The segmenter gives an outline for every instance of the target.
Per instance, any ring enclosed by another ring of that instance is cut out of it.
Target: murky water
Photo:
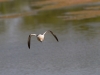
[[[59,18],[57,17],[60,15],[64,12],[65,14],[65,10],[56,10],[56,12],[54,11],[49,11],[38,13],[34,16],[29,16],[10,18],[1,19],[0,22],[0,75],[99,75],[100,73],[100,24],[99,20],[100,18],[94,18],[86,20],[74,21],[66,21]],[[27,45],[28,35],[31,33],[42,33],[47,30],[52,30],[57,36],[59,40],[59,42],[56,41],[53,36],[49,33],[47,33],[45,39],[43,43],[38,42],[36,38],[37,37],[32,37],[31,47],[29,50]]]

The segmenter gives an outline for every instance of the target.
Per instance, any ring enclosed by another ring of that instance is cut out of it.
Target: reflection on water
[[[46,75],[99,75],[100,73],[100,27],[100,23],[99,21],[100,17],[89,19],[77,21],[66,21],[61,18],[58,18],[58,16],[62,15],[67,12],[66,11],[65,9],[63,9],[59,10],[47,11],[40,12],[36,15],[27,16],[21,17],[1,19],[0,22],[0,75]],[[58,43],[50,33],[46,34],[46,35],[45,39],[43,43],[38,42],[36,38],[37,37],[32,37],[31,48],[32,49],[28,49],[27,44],[28,35],[31,33],[42,33],[47,30],[52,30],[57,36],[59,40],[60,41]],[[32,9],[26,8],[28,9],[28,11]]]

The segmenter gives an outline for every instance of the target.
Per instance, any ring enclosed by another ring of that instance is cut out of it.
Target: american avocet
[[[38,34],[30,34],[28,38],[28,47],[30,50],[30,46],[31,36],[36,36],[38,40],[38,41],[42,42],[44,39],[45,34],[49,31],[53,36],[54,36],[57,41],[58,41],[58,39],[54,33],[52,31],[48,30],[48,31],[46,31],[42,34],[36,35]]]

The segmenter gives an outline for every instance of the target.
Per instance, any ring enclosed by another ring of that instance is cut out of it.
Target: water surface
[[[62,15],[67,12],[66,11],[65,9],[60,9],[55,11],[50,11],[40,12],[35,15],[27,16],[23,16],[12,18],[4,18],[0,20],[0,75],[46,75],[99,75],[100,73],[100,23],[99,21],[100,17],[93,18],[81,20],[73,21],[75,20],[67,21],[57,17]],[[27,45],[28,35],[32,33],[38,33],[36,34],[42,33],[47,30],[52,30],[57,36],[59,40],[59,42],[57,42],[53,36],[49,33],[47,33],[45,39],[43,43],[38,42],[36,38],[37,37],[32,37],[31,47],[29,50]]]

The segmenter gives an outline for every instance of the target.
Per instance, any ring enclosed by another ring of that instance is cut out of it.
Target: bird
[[[31,37],[32,36],[36,36],[38,41],[42,42],[44,39],[46,33],[49,32],[54,36],[58,43],[59,41],[57,37],[51,30],[48,30],[46,31],[42,34],[37,34],[39,35],[35,34],[30,34],[28,38],[28,48],[30,49]]]

